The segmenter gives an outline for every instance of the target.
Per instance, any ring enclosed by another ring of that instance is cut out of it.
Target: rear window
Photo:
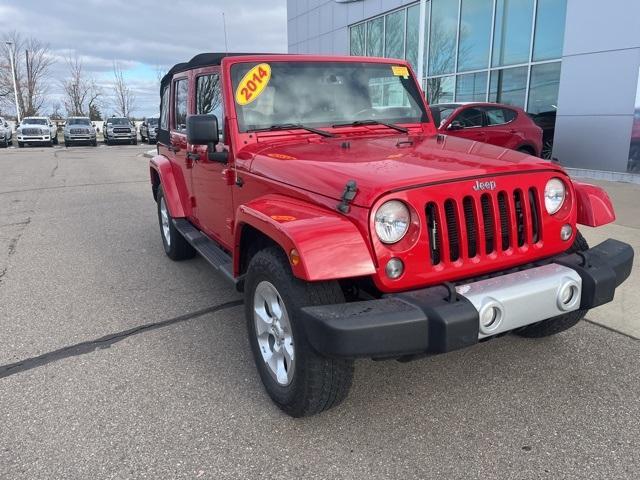
[[[186,130],[187,105],[188,85],[188,79],[177,80],[175,84],[175,92],[174,121],[175,131],[182,132]]]
[[[168,85],[163,90],[161,99],[160,114],[160,128],[164,130],[168,130],[169,128],[168,122],[169,116],[169,94],[170,90]]]
[[[516,112],[510,109],[493,107],[489,107],[484,110],[487,116],[487,124],[490,126],[500,125],[508,123],[512,121],[516,118],[517,114]]]

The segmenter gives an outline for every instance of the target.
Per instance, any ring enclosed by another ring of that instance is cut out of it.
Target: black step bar
[[[236,286],[240,279],[233,276],[233,261],[231,256],[223,250],[212,240],[187,220],[183,218],[173,219],[174,226],[180,233],[206,261],[212,265],[217,270],[222,273],[224,277]]]

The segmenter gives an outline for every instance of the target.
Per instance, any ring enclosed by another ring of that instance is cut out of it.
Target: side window
[[[186,132],[187,103],[188,89],[188,79],[180,79],[175,84],[175,99],[174,112],[174,127],[176,131],[181,132]]]
[[[219,124],[219,129],[224,133],[224,119],[221,84],[219,74],[210,74],[197,77],[196,86],[196,114],[213,114],[217,117]]]
[[[496,108],[487,108],[485,112],[487,116],[488,125],[491,126],[502,125],[508,123],[512,121],[516,118],[516,112],[512,110],[508,109],[495,107]]]
[[[480,127],[483,126],[483,113],[480,109],[474,108],[469,108],[464,110],[457,115],[453,121],[459,122],[464,128]]]
[[[169,97],[170,89],[168,85],[164,89],[162,93],[160,111],[160,129],[165,130],[169,130]]]

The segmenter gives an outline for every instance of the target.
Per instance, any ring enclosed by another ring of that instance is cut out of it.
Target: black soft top
[[[177,64],[173,66],[161,80],[160,95],[162,95],[162,92],[165,86],[169,84],[174,74],[197,68],[209,66],[220,66],[222,59],[229,56],[259,55],[255,53],[218,53],[210,52],[208,53],[201,53],[193,57],[190,61]]]

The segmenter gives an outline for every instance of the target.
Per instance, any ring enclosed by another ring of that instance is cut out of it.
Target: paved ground
[[[245,329],[237,295],[199,259],[174,264],[163,255],[147,175],[146,146],[98,148],[0,150],[0,378],[0,478],[287,478],[636,479],[640,463],[640,341],[586,321],[565,334],[537,341],[508,336],[467,350],[406,364],[358,361],[353,392],[341,407],[311,419],[295,420],[280,414],[263,392],[248,351]],[[593,312],[588,318],[615,328],[622,325],[630,336],[640,310],[632,293],[640,287],[637,273],[613,306]],[[637,215],[624,213],[603,235],[620,235],[638,243]],[[608,185],[616,202],[633,210],[640,190]],[[601,233],[586,232],[594,240]],[[615,323],[616,315],[628,321]]]

